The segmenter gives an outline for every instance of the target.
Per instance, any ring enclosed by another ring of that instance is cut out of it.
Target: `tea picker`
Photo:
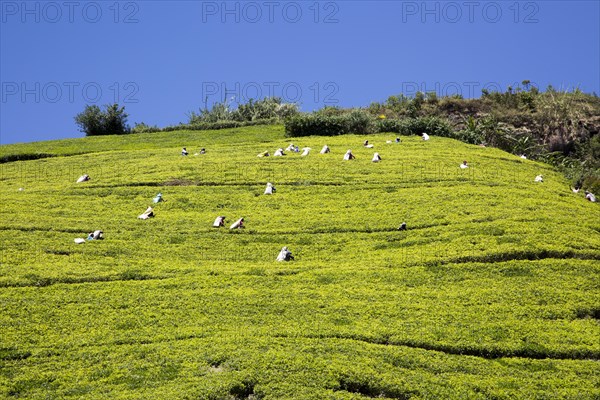
[[[267,195],[273,194],[276,190],[272,183],[267,183],[267,185],[264,194]]]
[[[276,260],[279,261],[287,261],[294,260],[294,258],[291,252],[291,251],[288,250],[287,246],[284,246],[281,250]]]

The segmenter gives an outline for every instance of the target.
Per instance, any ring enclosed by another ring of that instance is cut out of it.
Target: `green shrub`
[[[403,112],[407,108],[411,101],[411,99],[403,94],[395,96],[391,96],[387,99],[384,106],[395,112]]]
[[[220,121],[228,120],[232,120],[232,112],[229,108],[229,105],[225,102],[221,103],[215,103],[211,109],[200,109],[199,113],[191,112],[189,116],[188,124],[192,125],[202,123],[212,123]]]
[[[407,128],[410,134],[420,134],[425,132],[431,135],[446,137],[453,137],[453,132],[451,127],[447,121],[443,119],[436,117],[419,117],[417,118],[407,119]]]
[[[213,123],[226,121],[247,122],[259,120],[278,119],[289,118],[299,113],[298,108],[296,104],[288,103],[283,103],[281,98],[275,97],[269,97],[259,100],[250,99],[247,103],[241,104],[235,109],[231,109],[227,102],[215,103],[211,109],[200,109],[198,113],[194,112],[190,112],[188,123],[190,125],[196,125],[206,123]]]
[[[260,119],[279,119],[288,118],[295,115],[299,112],[296,104],[288,103],[282,103],[282,99],[275,97],[271,97],[258,100],[251,99],[245,104],[240,104],[236,110],[232,111],[231,119],[238,121],[252,121]]]
[[[285,135],[288,137],[295,137],[315,135],[330,136],[336,136],[348,133],[346,120],[346,116],[324,116],[317,113],[311,114],[303,114],[288,118],[285,122]]]
[[[406,126],[403,122],[405,120],[395,119],[381,119],[376,122],[377,130],[380,132],[390,132],[402,134],[406,135],[410,134]]]
[[[143,122],[139,123],[136,123],[134,127],[132,128],[131,133],[148,133],[159,132],[162,130],[157,126],[156,125],[150,126],[148,125]]]
[[[341,116],[347,113],[347,111],[337,106],[324,106],[323,108],[318,110],[314,111],[314,114],[325,116]]]
[[[95,105],[85,107],[84,111],[75,116],[75,122],[80,127],[80,131],[85,132],[86,136],[127,134],[132,132],[127,124],[128,114],[125,113],[125,107],[119,107],[117,103],[110,105],[106,105],[104,111]]]
[[[345,117],[347,128],[346,127],[347,132],[357,134],[369,134],[377,132],[376,125],[376,121],[366,110],[357,109],[346,115]]]
[[[448,137],[453,137],[452,129],[448,122],[438,117],[423,117],[400,119],[377,119],[364,110],[355,110],[348,114],[333,116],[325,116],[319,113],[298,115],[285,121],[286,136],[293,137],[314,135],[333,136],[342,135],[347,133],[364,134],[369,134],[383,132],[392,132],[404,135],[419,135],[425,132],[434,135]]]
[[[453,137],[452,129],[448,122],[438,117],[416,117],[418,118],[395,119],[386,119],[377,121],[377,130],[380,132],[392,132],[404,135],[419,135],[425,132],[429,134],[447,137]]]

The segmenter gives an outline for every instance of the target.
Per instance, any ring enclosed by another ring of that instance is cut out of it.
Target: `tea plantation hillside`
[[[402,137],[402,143],[385,143],[395,135],[312,137],[292,140],[301,147],[313,148],[307,158],[293,152],[283,157],[258,158],[256,154],[289,145],[280,125],[216,131],[156,133],[1,146],[0,155],[5,162],[1,166],[0,397],[26,399],[594,399],[600,398],[600,207],[571,191],[565,178],[548,166],[502,152],[443,138]],[[155,218],[137,220],[160,191],[165,201],[154,206]],[[73,240],[99,228],[106,238],[77,245]],[[296,260],[289,262],[274,261],[281,247],[288,246]],[[229,225],[244,216],[247,228],[230,232]],[[227,216],[226,228],[211,227],[218,215]],[[266,182],[273,182],[277,193],[263,196]],[[352,149],[357,159],[341,161],[346,149]],[[370,162],[375,150],[383,157],[380,163]],[[330,145],[331,154],[318,154],[324,144]],[[91,181],[74,183],[84,172]],[[183,145],[191,152],[186,158],[179,154]],[[367,137],[374,150],[361,146]],[[404,220],[408,230],[396,230]],[[458,168],[467,159],[470,168]],[[204,146],[206,154],[194,156]],[[533,182],[542,173],[544,182]]]

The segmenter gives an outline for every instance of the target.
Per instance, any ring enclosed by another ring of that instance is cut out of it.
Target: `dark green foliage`
[[[229,393],[236,399],[249,399],[251,395],[253,399],[258,399],[262,396],[255,396],[254,389],[256,382],[252,379],[247,379],[235,384],[230,388]]]
[[[23,360],[30,357],[31,356],[31,352],[18,350],[19,349],[13,347],[11,348],[0,348],[0,360],[6,361],[13,360]]]
[[[449,124],[444,120],[436,117],[419,117],[421,118],[408,119],[408,126],[411,133],[416,134],[420,134],[425,132],[431,135],[446,137],[452,137],[453,133],[451,128]]]
[[[406,135],[412,134],[411,133],[406,125],[405,120],[397,119],[382,119],[377,121],[377,130],[380,132],[391,132]]]
[[[80,130],[88,136],[99,135],[104,134],[103,121],[103,114],[99,107],[95,105],[89,106],[89,105],[85,107],[84,111],[76,116],[75,119],[76,124],[80,127]]]
[[[456,137],[460,140],[466,143],[475,144],[479,144],[483,143],[485,135],[478,120],[477,120],[472,116],[468,116],[465,120],[465,128],[457,133]]]
[[[489,100],[496,104],[506,108],[519,109],[527,111],[535,111],[535,97],[538,92],[534,87],[524,91],[523,89],[519,88],[513,90],[510,86],[507,91],[503,93],[501,92],[490,92],[486,90],[482,90],[482,98]]]
[[[600,175],[597,171],[595,175],[589,175],[584,178],[581,187],[582,187],[589,191],[593,193],[600,193]]]
[[[394,119],[385,119],[377,121],[377,130],[380,132],[392,132],[404,135],[419,135],[425,132],[426,133],[438,136],[449,137],[453,137],[452,129],[447,121],[437,117],[418,117],[416,118]]]
[[[375,121],[371,115],[367,112],[363,110],[358,109],[354,110],[346,116],[347,122],[347,128],[348,132],[356,134],[367,134],[376,133]]]
[[[349,133],[358,134],[368,134],[390,132],[406,135],[419,135],[425,132],[434,135],[448,137],[453,137],[450,125],[443,119],[436,117],[426,117],[395,119],[376,119],[363,110],[355,110],[350,113],[339,115],[328,116],[318,113],[300,115],[285,121],[286,136],[293,137],[314,135],[335,136]]]
[[[128,115],[125,111],[125,107],[119,107],[117,103],[105,106],[104,112],[97,105],[87,105],[82,113],[78,114],[75,118],[75,122],[79,127],[81,132],[85,132],[86,136],[109,135],[114,135],[127,134],[131,132],[130,128],[127,124]]]
[[[378,382],[377,377],[369,375],[365,373],[359,373],[349,374],[351,373],[343,375],[339,379],[339,385],[334,389],[337,391],[343,390],[352,393],[357,393],[370,398],[389,398],[403,400],[408,400],[414,395],[419,394],[414,391],[410,391],[403,388],[399,388],[392,384],[387,384],[383,382]]]
[[[286,120],[285,123],[285,131],[287,137],[295,137],[315,135],[330,136],[335,136],[349,133],[348,129],[347,118],[344,116],[325,116],[317,113],[305,114],[295,116]]]
[[[463,142],[471,144],[483,144],[501,149],[518,155],[523,154],[533,154],[537,153],[537,146],[530,133],[526,131],[517,131],[506,129],[493,115],[487,115],[480,118],[476,118],[469,114],[464,120],[464,128],[456,133],[453,137]]]
[[[592,308],[590,309],[583,309],[577,310],[576,315],[577,318],[590,318],[598,320],[600,320],[600,308]]]

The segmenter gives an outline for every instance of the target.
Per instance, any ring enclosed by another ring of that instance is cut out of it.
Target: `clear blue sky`
[[[326,105],[365,106],[395,94],[414,94],[415,90],[437,91],[439,95],[459,93],[466,97],[479,97],[482,88],[502,89],[528,78],[542,90],[550,84],[559,89],[579,87],[586,92],[600,94],[600,6],[598,1],[235,1],[0,1],[0,75],[1,87],[0,144],[83,136],[72,119],[88,104],[101,105],[116,102],[125,105],[132,127],[136,121],[163,126],[186,122],[188,112],[235,95],[237,101],[273,95],[299,103],[302,110],[309,111]]]

